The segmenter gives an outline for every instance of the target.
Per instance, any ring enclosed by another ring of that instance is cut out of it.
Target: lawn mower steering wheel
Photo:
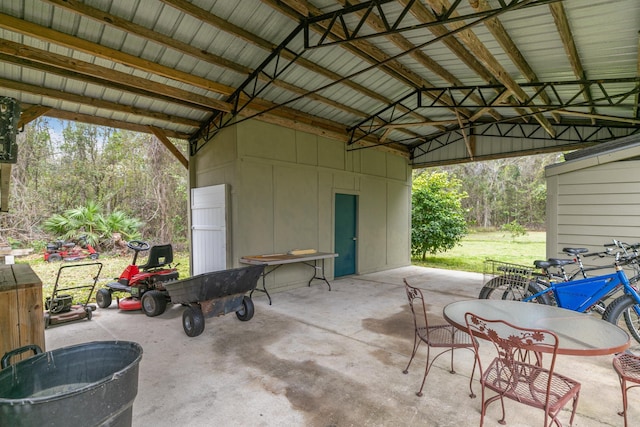
[[[144,251],[149,249],[150,245],[146,242],[134,240],[127,242],[127,246],[131,249],[137,252],[140,251]]]

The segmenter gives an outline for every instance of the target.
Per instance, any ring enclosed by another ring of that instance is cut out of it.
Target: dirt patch
[[[380,405],[379,398],[364,382],[358,382],[337,370],[318,364],[308,352],[313,352],[313,349],[301,348],[298,354],[300,360],[291,360],[276,356],[267,349],[281,341],[287,345],[292,342],[291,338],[297,334],[303,333],[296,322],[278,317],[264,318],[239,334],[223,333],[219,331],[214,349],[215,357],[219,363],[240,366],[247,366],[257,370],[265,377],[260,381],[265,390],[271,393],[282,394],[288,399],[292,407],[305,414],[305,424],[314,427],[376,425],[393,406]],[[263,322],[264,327],[254,327]],[[290,348],[282,351],[293,352]]]
[[[363,328],[373,332],[394,337],[406,339],[412,339],[413,335],[414,327],[412,316],[408,306],[402,308],[400,312],[394,314],[388,317],[380,319],[376,318],[369,318],[361,320]]]

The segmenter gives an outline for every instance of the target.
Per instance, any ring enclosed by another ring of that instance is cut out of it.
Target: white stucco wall
[[[358,225],[357,272],[361,274],[403,266],[410,264],[410,212],[411,170],[407,159],[392,153],[374,149],[347,151],[347,146],[342,142],[258,121],[253,120],[240,123],[223,131],[201,149],[192,161],[191,182],[192,188],[225,183],[231,186],[231,242],[229,256],[235,266],[239,266],[238,258],[245,255],[280,253],[293,249],[313,248],[325,252],[334,252],[334,202],[336,193],[354,194],[358,197]],[[311,274],[307,265],[290,265],[267,276],[269,291],[305,285]],[[326,263],[328,277],[333,277],[333,260]]]

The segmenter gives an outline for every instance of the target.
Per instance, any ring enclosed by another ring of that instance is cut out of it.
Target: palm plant
[[[119,210],[115,210],[105,218],[104,224],[106,233],[110,236],[114,233],[120,233],[126,241],[140,238],[139,229],[143,226],[143,222],[136,218],[127,216],[127,214]]]
[[[54,214],[43,222],[43,229],[64,239],[77,241],[81,236],[94,247],[99,247],[101,243],[108,241],[112,238],[113,233],[120,233],[127,241],[139,237],[138,229],[142,226],[142,222],[135,218],[127,216],[124,212],[117,210],[105,217],[102,211],[102,206],[90,200],[86,205],[67,210],[61,214]]]

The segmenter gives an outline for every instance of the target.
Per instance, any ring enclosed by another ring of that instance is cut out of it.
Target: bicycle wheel
[[[640,344],[640,306],[631,295],[625,294],[615,299],[612,303],[608,305],[603,315],[604,320],[614,324],[626,331]]]
[[[542,286],[521,276],[499,276],[488,281],[481,290],[479,295],[479,299],[521,300],[527,297],[542,291]],[[542,304],[551,305],[551,301],[546,293],[537,297],[535,302]]]

